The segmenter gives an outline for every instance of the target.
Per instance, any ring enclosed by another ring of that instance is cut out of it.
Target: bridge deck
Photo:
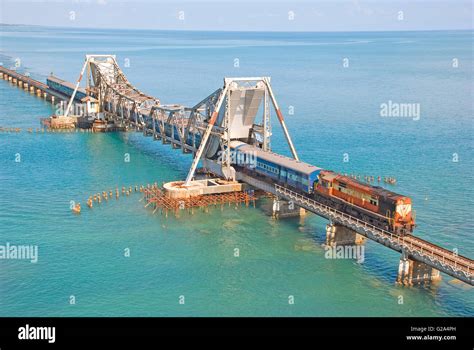
[[[427,264],[445,273],[472,285],[474,285],[472,274],[474,267],[474,262],[470,259],[415,236],[411,235],[400,236],[381,229],[335,209],[320,203],[311,198],[302,195],[279,185],[275,185],[275,194],[292,201],[296,204],[310,211],[349,228],[367,237],[399,252],[405,252],[411,258]]]
[[[64,101],[68,101],[71,97],[57,91],[51,89],[45,84],[13,70],[0,66],[0,73],[6,74],[11,77],[28,84],[30,86],[32,86],[60,100]]]

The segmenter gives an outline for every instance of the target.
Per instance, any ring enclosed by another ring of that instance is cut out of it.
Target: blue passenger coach
[[[237,164],[273,179],[276,182],[282,185],[286,184],[292,187],[307,193],[312,193],[314,187],[314,183],[318,181],[318,175],[322,169],[318,167],[284,156],[272,152],[264,151],[260,148],[238,141],[231,141],[231,148],[236,154],[236,159],[243,158],[238,155],[243,154],[247,160],[252,158],[253,162],[246,161],[242,164]]]
[[[46,82],[49,88],[56,91],[61,93],[67,96],[71,96],[73,94],[75,87],[76,86],[71,83],[66,81],[58,78],[54,76],[50,75],[47,79]],[[83,98],[86,97],[86,93],[85,89],[79,87],[76,93],[75,100],[79,101]]]

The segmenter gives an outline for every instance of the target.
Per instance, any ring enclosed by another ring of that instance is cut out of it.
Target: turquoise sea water
[[[166,218],[142,207],[138,194],[89,209],[84,205],[88,195],[119,186],[184,179],[192,158],[137,133],[97,134],[0,134],[0,243],[39,245],[39,262],[0,260],[0,316],[419,316],[474,315],[474,291],[444,275],[437,286],[408,288],[395,285],[399,255],[373,242],[367,242],[364,262],[325,259],[323,246],[326,220],[313,215],[300,219],[272,220],[258,208],[218,208],[206,213]],[[298,153],[304,161],[341,172],[398,177],[397,192],[412,196],[417,214],[417,235],[474,257],[473,186],[473,32],[333,33],[230,33],[90,30],[8,26],[0,29],[1,61],[9,67],[19,57],[22,71],[26,71],[41,81],[51,72],[70,81],[76,81],[86,53],[115,53],[127,76],[141,90],[159,98],[164,103],[195,104],[222,85],[223,76],[271,76],[273,89],[281,106]],[[0,80],[0,126],[39,127],[39,118],[53,113],[51,105]],[[380,117],[380,104],[388,101],[421,104],[421,119]],[[274,151],[289,154],[275,119],[272,143]],[[71,199],[83,203],[83,213],[76,217],[68,210]],[[123,162],[125,152],[130,154],[131,163]],[[295,305],[288,304],[289,294],[295,297]],[[125,248],[130,248],[131,257],[123,257]],[[75,295],[76,305],[69,305],[70,296]],[[14,162],[16,153],[21,154],[21,163]],[[185,305],[178,304],[180,295],[185,296]],[[343,67],[343,58],[349,58],[349,67]],[[234,248],[240,249],[240,257],[234,257]],[[343,163],[344,153],[349,154],[349,162]],[[456,69],[452,65],[455,58],[460,62]],[[453,163],[453,152],[460,160]],[[240,67],[233,67],[237,57]]]

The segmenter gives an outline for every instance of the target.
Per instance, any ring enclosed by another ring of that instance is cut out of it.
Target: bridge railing
[[[453,271],[461,271],[469,278],[471,275],[471,267],[469,262],[462,263],[463,258],[453,252],[438,248],[432,244],[412,236],[403,236],[397,235],[368,223],[348,214],[326,205],[318,202],[299,193],[291,190],[281,185],[275,184],[275,191],[308,207],[311,207],[327,215],[328,218],[345,223],[349,223],[359,228],[362,228],[367,233],[368,229],[372,235],[381,240],[389,240],[393,245],[397,245],[407,251],[415,252],[422,256],[428,256],[431,260],[435,260],[445,266],[448,262]]]

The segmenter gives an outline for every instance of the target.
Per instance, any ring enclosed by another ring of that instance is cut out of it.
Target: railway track
[[[443,259],[444,262],[449,262],[453,264],[458,268],[462,268],[472,273],[474,269],[474,261],[466,257],[427,241],[415,236],[409,236],[405,239],[410,242],[414,247],[418,247],[422,251],[427,251],[438,257]]]
[[[0,73],[10,76],[18,81],[23,82],[23,84],[28,84],[28,86],[38,89],[44,92],[61,100],[65,101],[69,100],[69,96],[67,96],[62,93],[53,90],[49,88],[49,86],[28,76],[22,74],[10,69],[0,66]]]

